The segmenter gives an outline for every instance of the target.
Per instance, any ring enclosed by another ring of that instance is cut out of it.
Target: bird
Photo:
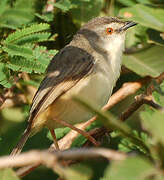
[[[94,18],[82,26],[73,37],[72,41],[58,52],[52,59],[47,67],[46,74],[39,87],[33,99],[28,120],[28,125],[18,143],[11,153],[12,156],[20,153],[27,139],[35,134],[45,127],[49,129],[54,140],[55,147],[59,150],[54,129],[67,126],[77,131],[88,138],[93,144],[97,145],[96,140],[85,132],[76,128],[74,125],[89,120],[93,115],[92,113],[85,109],[72,99],[73,96],[79,96],[91,104],[95,105],[99,108],[103,107],[107,102],[111,95],[114,85],[115,87],[116,82],[120,75],[122,60],[122,56],[125,45],[125,36],[127,29],[137,24],[135,22],[122,20],[116,17],[108,17],[98,17]]]

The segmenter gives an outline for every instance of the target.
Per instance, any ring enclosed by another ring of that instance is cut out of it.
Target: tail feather
[[[31,131],[31,128],[26,128],[26,129],[23,134],[21,138],[16,146],[12,151],[10,155],[13,156],[17,155],[18,154],[22,151],[22,149],[30,135]]]

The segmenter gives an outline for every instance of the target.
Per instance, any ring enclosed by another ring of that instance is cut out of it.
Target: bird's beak
[[[130,21],[129,21],[125,22],[125,23],[119,30],[120,32],[125,31],[129,28],[134,26],[138,24],[137,23]]]

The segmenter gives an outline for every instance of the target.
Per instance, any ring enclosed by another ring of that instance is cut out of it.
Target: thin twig
[[[35,163],[35,164],[23,167],[17,170],[16,174],[20,177],[23,177],[30,173],[32,171],[40,165],[40,163]],[[103,135],[107,132],[105,128],[103,127],[99,128],[97,128],[93,129],[88,132],[91,136],[95,137],[95,139],[98,137],[102,137],[102,135]],[[90,143],[90,141],[88,141],[82,146],[84,147],[88,147],[88,143]],[[54,151],[54,147],[50,147],[49,149],[50,153],[52,151]],[[69,163],[72,163],[72,159],[71,161],[67,161],[67,163],[65,162],[67,165],[67,166],[71,164]]]
[[[123,122],[124,121],[127,119],[137,110],[144,104],[147,104],[151,106],[156,109],[160,110],[162,113],[164,110],[164,108],[159,105],[158,104],[154,102],[152,95],[152,93],[155,89],[154,85],[152,84],[154,83],[150,83],[150,84],[145,93],[137,96],[135,98],[135,102],[132,103],[125,112],[123,112],[120,118]],[[162,73],[157,77],[151,80],[155,80],[157,82],[155,83],[161,84],[164,79],[164,72]]]

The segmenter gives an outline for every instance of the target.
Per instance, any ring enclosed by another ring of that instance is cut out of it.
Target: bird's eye
[[[111,27],[107,28],[106,29],[106,33],[110,35],[111,34],[113,33],[113,28],[109,28]]]

